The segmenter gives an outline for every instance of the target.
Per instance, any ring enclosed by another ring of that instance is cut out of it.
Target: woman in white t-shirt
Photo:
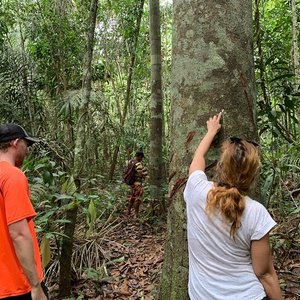
[[[220,160],[217,166],[217,176],[215,182],[208,181],[204,172],[205,168],[205,157],[215,136],[221,127],[220,122],[222,112],[207,121],[207,132],[197,148],[189,170],[189,178],[184,193],[184,197],[187,207],[188,233],[189,263],[189,295],[191,300],[210,300],[214,299],[225,300],[252,300],[271,299],[278,300],[282,298],[278,280],[273,264],[269,243],[269,232],[276,224],[264,206],[246,195],[258,172],[260,163],[258,145],[254,143],[238,138],[230,138],[223,143]]]

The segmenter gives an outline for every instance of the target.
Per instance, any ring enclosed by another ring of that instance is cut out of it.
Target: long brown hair
[[[245,206],[245,197],[258,172],[260,163],[258,147],[251,143],[241,139],[236,138],[235,140],[227,140],[222,144],[220,161],[217,166],[217,173],[215,187],[208,192],[207,199],[206,210],[209,216],[218,210],[225,219],[231,224],[230,235],[233,239],[241,223],[241,219]]]

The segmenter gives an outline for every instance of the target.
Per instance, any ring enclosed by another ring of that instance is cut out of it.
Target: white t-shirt
[[[250,254],[250,246],[251,240],[259,240],[269,232],[276,224],[264,206],[248,197],[246,197],[246,205],[241,220],[241,226],[238,230],[235,236],[235,241],[230,235],[230,225],[219,215],[213,215],[210,219],[205,212],[207,192],[213,187],[213,182],[208,181],[207,177],[203,171],[198,170],[192,173],[189,178],[184,193],[184,198],[186,202],[187,208],[189,263],[189,295],[191,300],[211,300],[215,299],[222,300],[260,300],[266,296],[264,289],[254,272],[252,266]]]

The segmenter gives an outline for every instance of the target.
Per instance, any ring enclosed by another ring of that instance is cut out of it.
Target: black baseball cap
[[[140,157],[144,158],[144,154],[143,151],[137,151],[135,155],[136,157]]]
[[[40,140],[29,136],[25,130],[24,128],[19,125],[13,123],[10,123],[6,124],[0,125],[0,143],[3,143],[8,142],[12,140],[19,139],[25,139],[28,143],[29,147],[30,146],[35,143],[40,141]]]

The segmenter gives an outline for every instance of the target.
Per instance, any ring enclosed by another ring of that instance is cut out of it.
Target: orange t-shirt
[[[38,243],[34,227],[33,218],[36,214],[31,203],[29,195],[29,186],[25,175],[21,170],[7,162],[1,160],[0,165],[0,299],[7,297],[16,296],[28,293],[32,289],[26,277],[15,253],[14,247],[9,233],[8,226],[23,219],[27,219],[29,228],[33,239],[35,260],[38,274],[41,280],[43,279],[43,274],[42,270]]]

